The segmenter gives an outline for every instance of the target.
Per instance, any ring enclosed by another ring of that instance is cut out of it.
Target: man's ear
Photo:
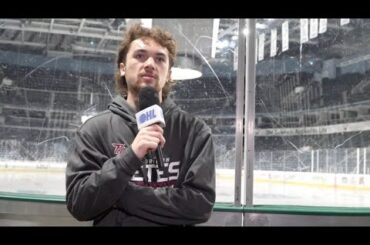
[[[124,63],[120,63],[120,70],[119,68],[120,72],[121,77],[125,75],[125,64]]]

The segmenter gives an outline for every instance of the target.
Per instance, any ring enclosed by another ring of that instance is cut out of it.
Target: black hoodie
[[[164,130],[164,135],[166,142],[163,149],[164,163],[164,169],[157,169],[155,154],[147,154],[144,160],[140,161],[130,147],[138,131],[135,116],[135,111],[131,108],[123,97],[119,96],[109,105],[109,109],[87,120],[78,130],[68,160],[66,172],[66,201],[69,212],[79,221],[94,220],[94,225],[120,226],[185,225],[191,225],[205,222],[209,219],[215,200],[215,167],[213,143],[210,128],[202,121],[181,110],[168,97],[161,105],[164,114],[166,126]],[[146,181],[143,175],[148,176]]]

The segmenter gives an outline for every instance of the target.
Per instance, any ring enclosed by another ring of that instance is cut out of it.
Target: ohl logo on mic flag
[[[144,123],[148,120],[154,119],[156,117],[155,112],[155,110],[153,109],[149,111],[140,115],[139,120],[140,124],[143,123]]]
[[[138,125],[139,130],[144,127],[154,124],[160,124],[161,127],[165,127],[165,123],[164,119],[163,112],[160,106],[156,105],[152,105],[154,106],[147,107],[146,109],[142,110],[135,114]]]

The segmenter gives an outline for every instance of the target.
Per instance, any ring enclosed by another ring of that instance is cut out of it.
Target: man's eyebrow
[[[137,49],[133,51],[135,52],[139,52],[148,53],[148,50],[144,49]],[[160,52],[155,53],[155,55],[167,56],[166,55],[166,53],[164,52],[158,51]]]
[[[143,53],[147,53],[149,52],[145,49],[137,49],[133,51],[135,52],[133,53],[139,53],[137,52]],[[166,57],[166,54],[163,52],[158,52],[154,54],[157,56],[161,56]]]
[[[143,49],[138,49],[134,50],[135,53],[139,52],[143,52],[147,53],[147,50]]]
[[[156,56],[167,57],[165,53],[161,52],[157,52],[156,55]]]

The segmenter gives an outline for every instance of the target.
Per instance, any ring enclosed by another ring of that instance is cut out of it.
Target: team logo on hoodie
[[[113,148],[114,146],[114,154],[117,155],[123,152],[126,148],[125,144],[113,143],[112,144]]]
[[[144,158],[144,164],[141,170],[137,170],[133,176],[131,181],[138,185],[145,186],[150,186],[154,188],[161,187],[171,186],[173,187],[177,181],[179,175],[180,165],[180,161],[171,161],[169,157],[165,157],[163,160],[164,164],[164,168],[159,168],[157,163],[155,159],[149,158]],[[143,178],[145,174],[146,178]]]

